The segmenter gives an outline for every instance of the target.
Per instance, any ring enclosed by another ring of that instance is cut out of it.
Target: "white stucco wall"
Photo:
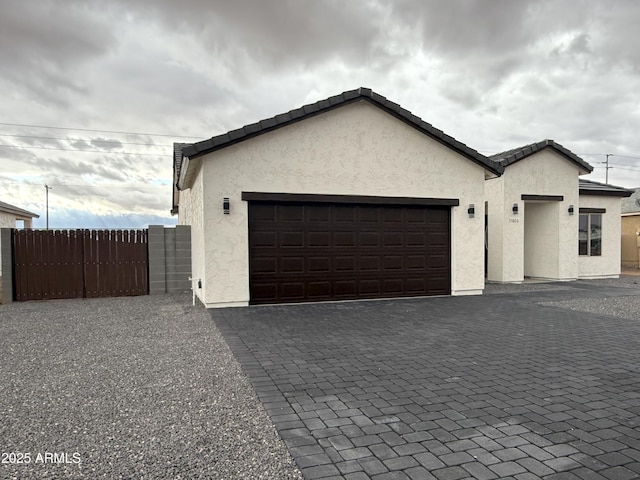
[[[559,218],[559,202],[525,202],[524,209],[524,277],[547,278],[559,278],[559,232],[556,222],[548,220]]]
[[[0,228],[15,228],[16,224],[16,215],[0,211]]]
[[[0,211],[0,228],[15,228],[16,224],[16,215]],[[2,263],[0,260],[0,278],[2,275]]]
[[[621,271],[621,197],[613,197],[586,195],[580,195],[580,208],[604,208],[607,212],[602,214],[602,256],[578,256],[578,241],[576,237],[574,250],[578,259],[580,278],[618,277]]]
[[[489,251],[488,280],[509,283],[523,282],[525,275],[525,234],[526,210],[522,195],[562,195],[564,199],[544,217],[545,222],[557,226],[557,236],[553,246],[557,251],[557,260],[553,259],[558,276],[552,277],[561,280],[577,279],[578,271],[576,248],[578,223],[576,214],[572,216],[567,213],[569,205],[574,205],[577,211],[578,199],[578,167],[551,149],[547,148],[539,152],[507,167],[502,177],[487,181],[487,191],[489,218]],[[518,203],[519,211],[517,215],[512,214],[513,203]],[[547,263],[544,271],[550,271],[549,258],[540,258]],[[535,235],[535,229],[528,229],[529,235]],[[531,268],[534,260],[529,258],[528,263]]]
[[[453,198],[460,199],[460,207],[452,207],[452,295],[480,293],[484,287],[483,263],[484,253],[484,169],[365,101],[361,101],[308,119],[206,155],[202,159],[204,204],[195,208],[203,208],[204,254],[203,262],[205,266],[203,300],[207,306],[247,305],[249,298],[249,285],[247,203],[241,200],[242,191],[255,192]],[[231,215],[223,215],[221,200],[229,196],[231,203]],[[468,218],[467,209],[470,203],[475,204],[475,219]],[[181,196],[180,215],[184,212],[182,192]],[[194,252],[201,248],[194,243]],[[179,220],[188,224],[186,217]]]
[[[203,173],[202,168],[198,168],[195,174],[195,179],[191,188],[181,192],[178,219],[178,225],[191,225],[192,267],[192,287],[201,301],[205,304],[205,294],[206,290],[205,275],[205,230],[203,220],[203,201],[204,197],[203,192],[204,187],[203,182]],[[202,288],[198,288],[198,280],[201,280]]]

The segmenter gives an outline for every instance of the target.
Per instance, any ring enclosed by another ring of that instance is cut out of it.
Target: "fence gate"
[[[148,293],[148,230],[13,230],[13,241],[15,300],[20,301],[50,299],[103,297],[144,295]]]

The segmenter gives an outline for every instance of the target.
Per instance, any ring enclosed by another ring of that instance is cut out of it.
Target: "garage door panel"
[[[358,240],[358,246],[367,248],[370,247],[378,247],[380,244],[380,233],[376,231],[365,231],[359,233]]]
[[[368,205],[266,202],[249,202],[250,279],[251,303],[268,303],[449,294],[450,290],[450,207]]]
[[[304,232],[298,232],[284,231],[280,233],[279,238],[279,242],[278,246],[282,248],[304,248]]]
[[[321,248],[319,247],[330,248],[331,246],[331,232],[312,231],[307,233],[307,246],[311,248]]]
[[[407,270],[424,270],[427,264],[426,258],[425,254],[420,254],[418,255],[407,255],[405,259],[405,265]]]
[[[388,255],[383,257],[383,270],[402,270],[404,267],[403,257],[399,255]]]
[[[356,247],[356,233],[352,231],[346,232],[334,232],[334,247]]]
[[[355,256],[334,256],[334,272],[352,272],[356,270],[356,260]]]
[[[331,262],[330,257],[324,256],[322,257],[309,257],[307,260],[307,272],[312,273],[321,273],[319,272],[329,273],[331,270]]]
[[[383,247],[402,247],[404,244],[402,232],[383,232]]]
[[[338,299],[345,298],[355,298],[357,294],[357,282],[354,280],[337,280],[333,282],[333,297]]]
[[[380,207],[374,206],[360,206],[357,208],[358,218],[358,223],[378,223],[380,220]]]
[[[256,274],[277,274],[277,259],[274,257],[264,257],[262,258],[255,258],[253,267]]]
[[[398,295],[402,294],[404,287],[404,281],[401,279],[387,279],[383,281],[383,293],[393,295]]]
[[[373,271],[379,271],[380,269],[381,260],[379,256],[375,255],[361,255],[358,259],[359,270],[364,272]]]
[[[381,290],[381,280],[375,279],[368,279],[364,280],[360,280],[358,287],[359,293],[362,296],[378,296],[382,293]]]
[[[407,232],[405,235],[405,241],[407,246],[412,247],[420,247],[424,248],[427,247],[427,236],[425,232]]]
[[[304,205],[290,204],[279,204],[277,210],[277,220],[280,222],[297,222],[299,223],[304,221],[304,212],[305,210]]]
[[[309,282],[307,285],[307,293],[310,298],[318,298],[325,299],[331,295],[331,282],[327,281],[320,281],[316,282]]]
[[[282,300],[287,301],[291,301],[304,299],[305,295],[304,282],[301,281],[297,282],[284,282],[279,285],[279,293]]]
[[[280,257],[279,262],[280,268],[280,272],[285,274],[300,273],[304,273],[305,269],[304,268],[305,263],[304,261],[304,257],[301,256],[297,257]]]
[[[315,208],[309,208],[305,209],[306,221],[309,222],[315,222],[319,224],[329,223],[331,219],[331,210],[330,206],[322,206],[320,205]]]

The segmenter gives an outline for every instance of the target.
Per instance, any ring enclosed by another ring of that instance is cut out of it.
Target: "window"
[[[598,213],[581,213],[579,216],[579,255],[584,256],[601,256],[601,249],[602,245],[601,238],[602,214]]]

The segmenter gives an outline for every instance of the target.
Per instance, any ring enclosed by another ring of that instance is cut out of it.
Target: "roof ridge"
[[[316,102],[261,120],[199,142],[187,145],[182,150],[183,155],[190,158],[197,157],[293,123],[359,100],[366,100],[391,114],[402,121],[449,147],[495,174],[500,175],[503,170],[502,166],[476,150],[450,136],[394,102],[366,87],[360,87],[353,90],[349,90]]]
[[[545,139],[543,140],[519,147],[500,153],[492,155],[488,157],[506,167],[532,155],[547,147],[552,148],[557,152],[590,174],[594,168],[584,160],[557,142],[552,139]]]

